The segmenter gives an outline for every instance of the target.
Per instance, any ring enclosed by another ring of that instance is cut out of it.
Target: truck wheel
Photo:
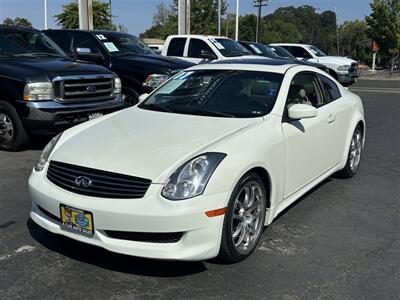
[[[0,149],[10,151],[16,151],[20,149],[23,145],[28,144],[29,138],[15,109],[8,103],[0,100]]]
[[[131,106],[136,105],[139,101],[139,94],[133,89],[129,87],[122,87],[122,97],[126,106]]]

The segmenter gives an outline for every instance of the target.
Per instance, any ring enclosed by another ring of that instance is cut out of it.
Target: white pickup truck
[[[272,44],[270,46],[279,46],[284,48],[294,55],[297,59],[305,60],[322,64],[329,68],[330,74],[334,77],[341,83],[344,85],[348,85],[356,82],[359,76],[358,71],[358,64],[356,61],[346,57],[334,56],[329,56],[325,53],[316,47],[311,45],[302,44],[280,43]]]
[[[224,37],[204,35],[172,35],[167,37],[162,50],[162,55],[180,58],[196,64],[208,62],[214,60],[218,60],[240,58],[238,59],[247,58],[253,58],[257,59],[258,57],[253,55],[245,48],[237,42],[231,39]]]

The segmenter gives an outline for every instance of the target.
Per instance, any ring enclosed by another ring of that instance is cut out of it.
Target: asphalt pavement
[[[30,203],[27,182],[32,167],[44,143],[38,143],[26,151],[15,153],[0,152],[0,299],[56,299],[60,298],[67,299],[201,298],[218,298],[319,299],[400,299],[400,97],[400,81],[361,80],[358,84],[350,88],[362,97],[365,106],[367,125],[367,138],[362,162],[358,175],[350,180],[330,178],[308,193],[288,209],[265,230],[258,248],[248,260],[232,265],[223,264],[215,260],[191,263],[150,260],[115,254],[99,248],[82,244],[63,237],[50,234],[36,225],[29,219]]]

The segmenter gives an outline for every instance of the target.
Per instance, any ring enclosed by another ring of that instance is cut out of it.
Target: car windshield
[[[272,46],[270,47],[273,52],[280,57],[283,58],[293,59],[296,60],[296,57],[294,56],[288,51],[285,48],[277,46]]]
[[[195,71],[185,71],[178,74],[153,93],[146,101],[139,105],[140,108],[144,109],[174,113],[219,117],[246,118],[261,117],[269,113],[274,106],[283,77],[281,74],[255,71],[223,70],[199,70]]]
[[[309,50],[315,55],[319,57],[327,56],[327,54],[321,50],[313,46],[309,46]]]
[[[273,58],[280,58],[271,48],[262,44],[256,43],[247,43],[248,47],[251,49],[254,54],[266,57]]]
[[[213,38],[209,38],[209,40],[218,50],[223,56],[227,57],[231,57],[247,55],[251,55],[251,52],[237,42],[233,40],[224,38],[216,38],[218,39]]]
[[[138,38],[132,35],[123,33],[104,32],[100,33],[96,33],[95,35],[98,40],[104,45],[108,52],[112,55],[117,55],[140,54],[156,54],[153,50]]]
[[[66,57],[66,54],[49,38],[44,34],[40,32],[36,31],[32,31],[12,30],[4,29],[6,30],[0,30],[0,56],[27,57]]]

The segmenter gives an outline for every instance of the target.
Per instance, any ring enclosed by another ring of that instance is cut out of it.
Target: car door
[[[285,180],[284,197],[286,198],[330,169],[334,164],[333,156],[337,133],[337,127],[330,107],[324,105],[323,98],[323,94],[319,82],[315,73],[309,72],[299,73],[293,77],[289,90],[286,106],[297,103],[307,103],[317,108],[317,116],[312,118],[297,120],[292,120],[287,117],[287,108],[283,119],[282,128],[285,139]],[[306,97],[300,97],[305,93]],[[299,92],[304,89],[303,93]]]
[[[196,64],[207,62],[217,59],[217,56],[208,44],[204,41],[200,39],[196,38],[190,38],[189,43],[187,56],[187,60]]]

